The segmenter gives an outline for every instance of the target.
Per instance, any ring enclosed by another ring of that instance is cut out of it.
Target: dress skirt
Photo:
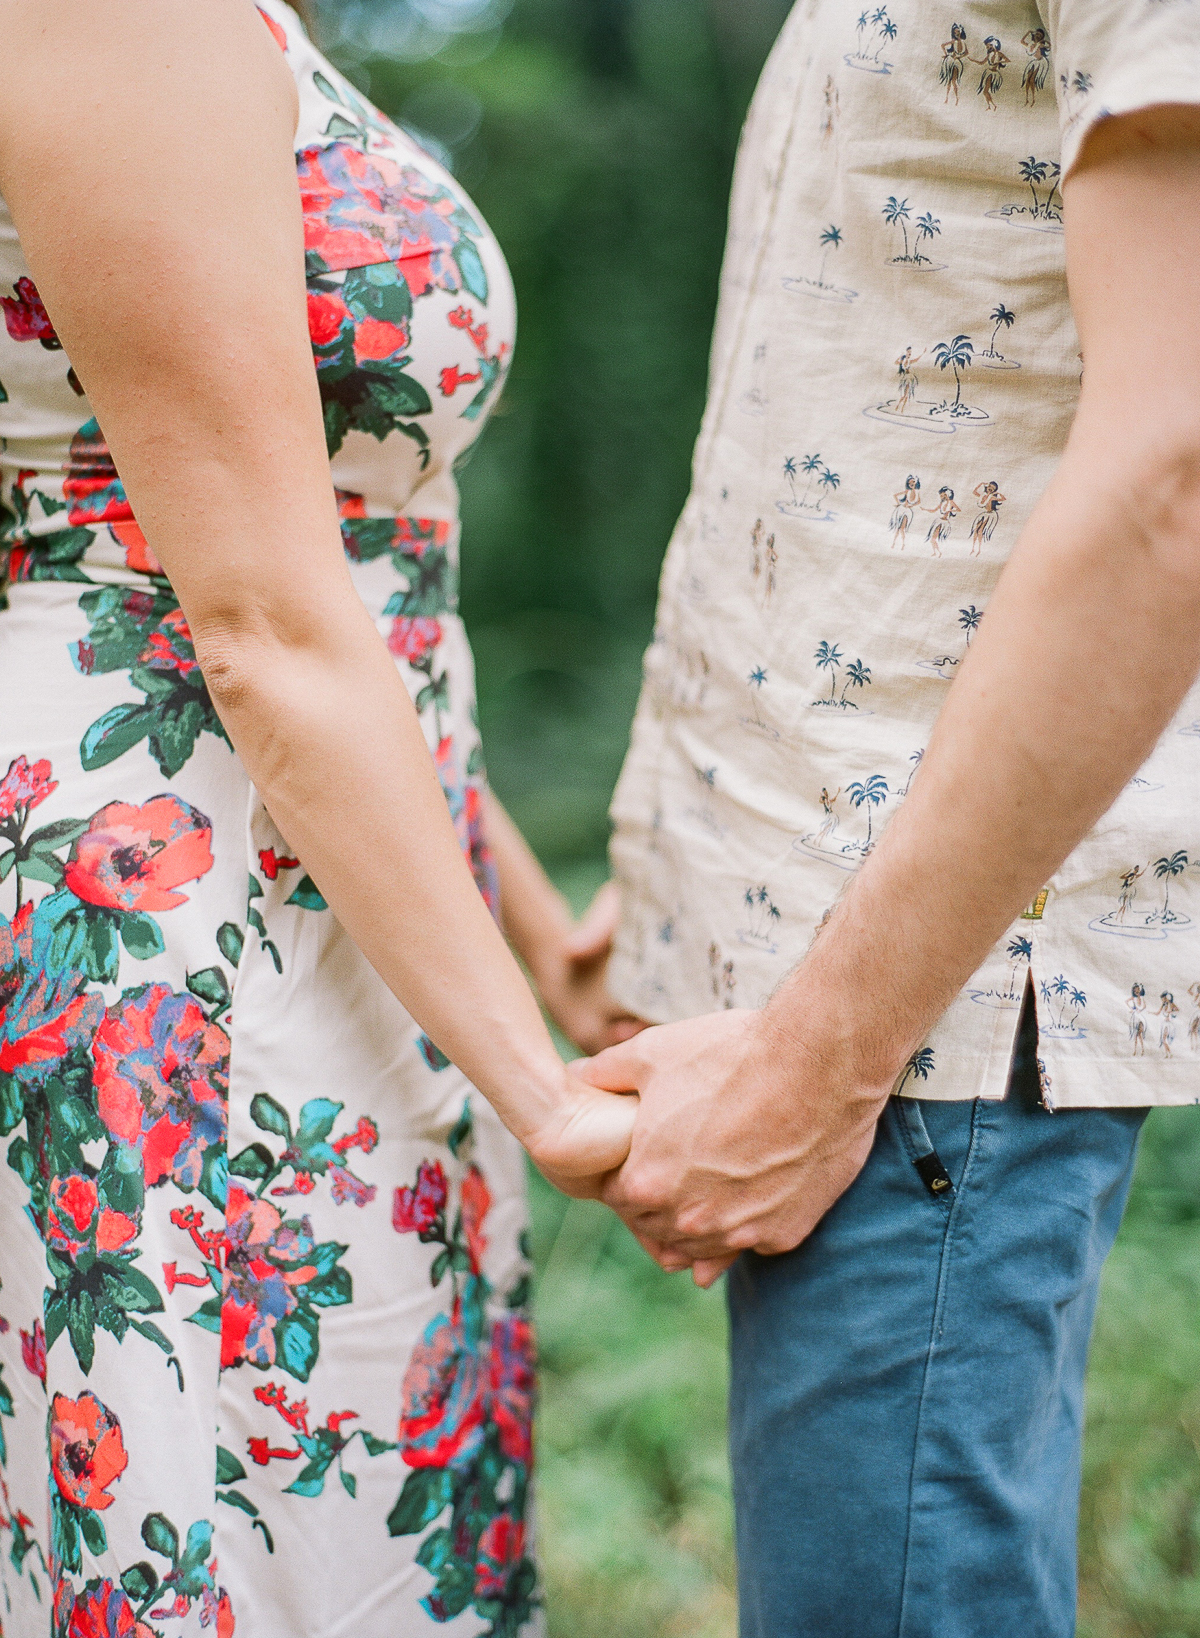
[[[486,1104],[413,1022],[352,944],[268,815],[210,708],[177,604],[159,579],[91,587],[52,580],[10,586],[0,626],[0,1151],[0,1622],[9,1638],[303,1638],[409,1638],[428,1633],[522,1635],[542,1630],[527,1528],[534,1382],[522,1154]],[[463,842],[479,864],[478,777],[460,774],[457,747],[474,742],[468,650],[456,617],[447,613],[424,638],[406,625],[396,660],[414,693],[450,670],[466,682],[425,718]],[[386,559],[353,570],[385,636]]]

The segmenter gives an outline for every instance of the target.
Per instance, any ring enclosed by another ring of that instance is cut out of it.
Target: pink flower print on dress
[[[394,1229],[400,1233],[414,1232],[420,1234],[427,1233],[436,1226],[444,1213],[448,1194],[447,1179],[439,1161],[421,1162],[415,1187],[404,1186],[395,1191],[392,1220]]]
[[[533,1327],[525,1317],[510,1313],[493,1325],[489,1357],[489,1384],[492,1418],[499,1431],[501,1450],[509,1459],[527,1466],[532,1462],[532,1428],[536,1381],[536,1355]]]
[[[3,310],[8,335],[15,341],[38,340],[46,350],[60,350],[61,346],[36,286],[29,277],[23,276],[15,284],[15,297],[0,297],[0,306]]]
[[[481,1360],[464,1331],[460,1303],[456,1301],[452,1315],[439,1314],[429,1325],[413,1351],[404,1377],[399,1432],[402,1459],[411,1467],[467,1469],[483,1446],[486,1419],[485,1384]]]
[[[210,821],[195,808],[166,793],[139,806],[114,801],[93,815],[87,831],[74,843],[64,874],[64,885],[85,903],[130,912],[162,911],[187,902],[186,894],[175,891],[181,884],[198,880],[213,867]]]
[[[48,798],[57,787],[58,782],[51,778],[51,762],[44,758],[31,765],[25,756],[21,755],[10,763],[8,770],[0,784],[0,823],[18,815],[22,821],[29,811]]]
[[[153,984],[126,994],[109,1010],[92,1043],[98,1113],[113,1136],[141,1154],[146,1187],[154,1187],[170,1179],[187,1192],[202,1185],[206,1157],[223,1149],[226,1137],[229,1058],[229,1040],[225,1031],[208,1017],[192,995],[176,993],[164,984]],[[213,1191],[220,1193],[220,1184],[213,1179]]]
[[[23,1328],[20,1333],[22,1360],[27,1371],[41,1381],[44,1387],[46,1379],[46,1341],[44,1328],[40,1319],[35,1319],[31,1331],[27,1333]]]
[[[442,626],[436,618],[425,616],[399,616],[394,619],[386,642],[390,652],[414,665],[419,665],[440,645],[443,635]]]
[[[115,1500],[108,1490],[127,1468],[128,1461],[119,1422],[112,1412],[88,1391],[75,1400],[56,1393],[51,1406],[49,1440],[52,1471],[57,1488],[64,1499],[76,1507],[97,1511],[108,1509]]]

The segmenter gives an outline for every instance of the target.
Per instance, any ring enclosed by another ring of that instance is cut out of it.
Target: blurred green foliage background
[[[482,725],[493,784],[565,890],[580,907],[603,876],[607,802],[624,749],[663,549],[686,492],[691,448],[700,419],[733,153],[747,100],[789,0],[320,0],[328,53],[382,108],[419,133],[454,168],[499,236],[514,272],[521,320],[515,363],[503,402],[464,474],[463,606],[477,654]],[[603,1208],[565,1201],[534,1178],[533,1208],[543,1375],[540,1526],[552,1638],[733,1638],[736,1627],[728,1477],[724,1452],[725,1343],[722,1298],[661,1274]],[[1147,1129],[1129,1214],[1107,1272],[1092,1363],[1081,1550],[1081,1638],[1200,1638],[1200,1116],[1182,1109],[1154,1115]]]

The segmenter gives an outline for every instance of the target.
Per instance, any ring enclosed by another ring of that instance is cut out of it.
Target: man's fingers
[[[702,1289],[708,1289],[737,1259],[737,1254],[732,1254],[721,1258],[695,1261],[692,1265],[692,1276],[695,1284]]]
[[[564,952],[569,960],[582,963],[598,960],[609,953],[615,935],[620,913],[619,889],[614,881],[607,881],[600,887],[580,921],[567,936],[563,946]]]

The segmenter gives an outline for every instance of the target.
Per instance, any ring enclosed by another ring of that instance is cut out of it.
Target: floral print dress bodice
[[[489,1108],[370,969],[264,807],[212,708],[180,604],[131,511],[117,471],[0,202],[0,1149],[0,1625],[29,1638],[414,1638],[418,1633],[527,1638],[542,1626],[527,1514],[531,1492],[533,1371],[522,1152]],[[294,71],[301,105],[295,147],[305,235],[309,328],[349,572],[408,687],[479,889],[493,899],[493,875],[481,824],[482,765],[471,655],[457,610],[458,498],[454,474],[500,392],[515,333],[514,293],[500,249],[454,180],[335,73],[281,0],[262,0],[259,12]]]

